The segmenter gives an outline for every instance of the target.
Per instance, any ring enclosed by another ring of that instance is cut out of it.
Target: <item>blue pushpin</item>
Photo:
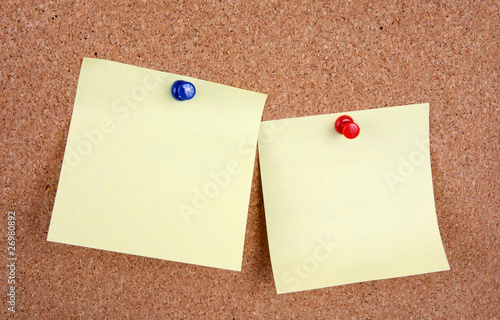
[[[189,100],[193,98],[195,96],[196,90],[193,84],[189,82],[181,80],[178,80],[173,83],[171,90],[172,95],[176,100],[181,101]]]

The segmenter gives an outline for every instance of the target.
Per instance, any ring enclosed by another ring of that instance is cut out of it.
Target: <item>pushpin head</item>
[[[352,139],[356,138],[359,134],[360,130],[359,126],[355,123],[351,117],[346,115],[343,115],[338,118],[335,123],[335,128],[338,133],[343,134],[346,138],[351,139]]]
[[[193,98],[196,92],[196,90],[193,84],[189,82],[181,80],[179,80],[174,82],[172,86],[171,91],[172,95],[176,100],[181,101],[189,100]]]

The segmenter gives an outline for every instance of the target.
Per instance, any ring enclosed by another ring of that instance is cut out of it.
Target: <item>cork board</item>
[[[499,209],[500,101],[499,3],[490,0],[472,5],[449,2],[397,3],[293,1],[229,2],[210,1],[169,3],[128,2],[114,5],[97,1],[52,3],[54,2],[2,2],[0,23],[1,63],[1,201],[2,267],[0,282],[2,318],[34,319],[125,318],[163,319],[218,318],[226,319],[425,318],[468,318],[491,319],[500,317]],[[429,102],[431,160],[437,217],[451,271],[393,279],[373,281],[277,296],[271,270],[258,160],[254,169],[241,273],[47,242],[47,234],[62,162],[82,58],[96,57],[183,75],[268,94],[262,120],[288,118]],[[15,257],[14,279],[8,265],[9,212],[15,212]],[[11,281],[15,280],[15,313],[8,311]]]

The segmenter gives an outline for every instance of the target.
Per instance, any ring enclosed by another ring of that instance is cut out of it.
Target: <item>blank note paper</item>
[[[266,95],[195,79],[103,60],[85,58],[82,65],[70,128],[48,236],[49,241],[233,270],[241,269],[246,222],[258,132]],[[171,96],[170,89],[175,80],[188,80],[196,86],[196,95],[192,100],[179,102]]]
[[[360,126],[360,135],[351,141],[335,131],[334,124],[340,114],[333,114],[262,122],[259,137],[259,155],[268,235],[273,272],[278,294],[365,281],[449,270],[438,227],[434,203],[429,146],[429,104],[422,104],[345,113]]]

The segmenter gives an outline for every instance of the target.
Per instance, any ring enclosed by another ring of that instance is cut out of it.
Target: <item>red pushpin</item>
[[[336,120],[335,124],[335,128],[338,133],[343,134],[346,138],[351,139],[352,139],[356,138],[359,134],[360,130],[359,126],[355,123],[351,117],[346,115],[342,115]]]

